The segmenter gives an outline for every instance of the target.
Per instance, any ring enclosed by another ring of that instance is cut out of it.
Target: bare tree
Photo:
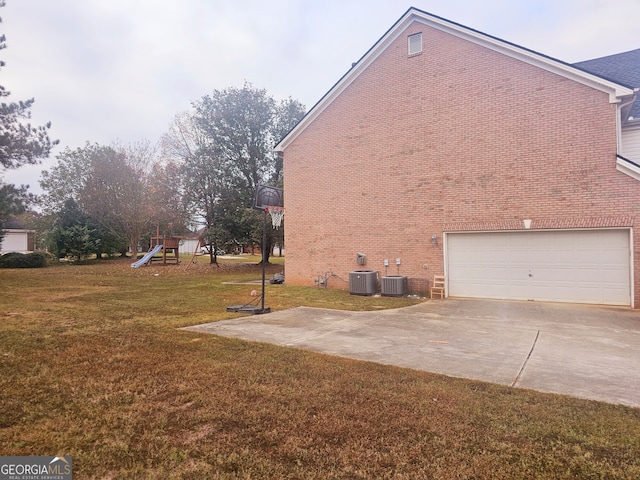
[[[170,224],[176,230],[184,230],[185,218],[179,172],[176,164],[165,164],[158,161],[158,148],[146,140],[127,144],[116,144],[108,147],[87,143],[85,147],[74,150],[67,149],[58,156],[58,164],[42,175],[41,185],[45,192],[42,203],[44,212],[55,214],[61,211],[68,200],[74,200],[82,210],[105,231],[114,236],[124,236],[133,255],[137,259],[138,245],[142,236],[160,226],[165,230]]]
[[[148,226],[148,214],[145,210],[145,200],[144,177],[129,164],[124,153],[112,150],[113,154],[96,159],[79,195],[81,208],[94,218],[98,223],[111,232],[120,232],[125,234],[131,253],[136,258],[139,239]]]
[[[222,202],[225,195],[224,180],[225,176],[221,170],[222,166],[218,158],[211,154],[210,140],[195,120],[194,116],[187,112],[175,116],[168,132],[162,138],[163,156],[179,162],[183,188],[182,192],[185,205],[191,212],[198,212],[200,215],[191,215],[194,221],[204,223],[204,232],[203,236],[209,247],[210,260],[211,264],[217,264],[217,253],[221,244],[224,240],[224,236],[220,228],[220,222]]]

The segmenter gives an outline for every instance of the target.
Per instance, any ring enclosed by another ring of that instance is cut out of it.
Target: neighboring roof
[[[575,63],[572,65],[578,68],[633,88],[640,87],[640,49],[630,51]]]
[[[27,230],[19,221],[13,218],[9,218],[2,223],[0,223],[0,228],[4,229],[5,230]]]
[[[526,48],[442,18],[412,7],[408,10],[322,98],[312,107],[298,124],[276,145],[275,150],[281,152],[338,96],[393,42],[398,38],[411,23],[416,21],[474,43],[525,62],[535,66],[578,82],[608,94],[612,103],[618,103],[624,98],[630,98],[634,93],[633,87],[598,75],[564,62]]]
[[[636,89],[640,88],[640,49],[580,62],[573,64],[575,67]],[[629,115],[635,119],[640,119],[640,100],[636,99]]]

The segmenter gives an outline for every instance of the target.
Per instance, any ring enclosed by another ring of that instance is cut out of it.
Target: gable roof
[[[573,64],[576,67],[586,71],[636,89],[640,89],[640,49],[630,51],[621,53],[584,61]],[[637,120],[640,119],[640,100],[636,100],[633,105],[629,115]]]
[[[16,219],[12,217],[7,219],[2,223],[0,223],[0,227],[1,229],[10,230],[26,230],[26,229],[22,223]]]
[[[393,25],[307,113],[289,133],[276,145],[275,150],[281,152],[329,105],[392,43],[401,36],[408,26],[415,21],[517,59],[609,94],[610,103],[618,103],[625,97],[634,96],[634,88],[583,69],[515,44],[412,7]]]

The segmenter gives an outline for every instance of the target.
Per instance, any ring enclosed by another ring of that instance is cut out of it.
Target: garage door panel
[[[629,230],[505,232],[447,234],[447,259],[448,291],[450,296],[536,300],[622,305],[631,305],[630,274]]]
[[[622,278],[629,274],[628,269],[617,267],[611,267],[609,268],[603,268],[599,270],[598,275],[598,279],[605,288],[608,286],[610,287],[615,285],[622,286],[627,286],[627,282],[622,281]]]
[[[618,249],[611,250],[604,252],[598,252],[598,257],[602,263],[612,265],[617,265],[621,267],[626,267],[628,261],[629,255],[628,250]]]

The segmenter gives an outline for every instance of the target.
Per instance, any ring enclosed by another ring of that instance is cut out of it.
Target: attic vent
[[[408,36],[408,52],[409,56],[418,54],[422,52],[422,33],[419,33]]]

